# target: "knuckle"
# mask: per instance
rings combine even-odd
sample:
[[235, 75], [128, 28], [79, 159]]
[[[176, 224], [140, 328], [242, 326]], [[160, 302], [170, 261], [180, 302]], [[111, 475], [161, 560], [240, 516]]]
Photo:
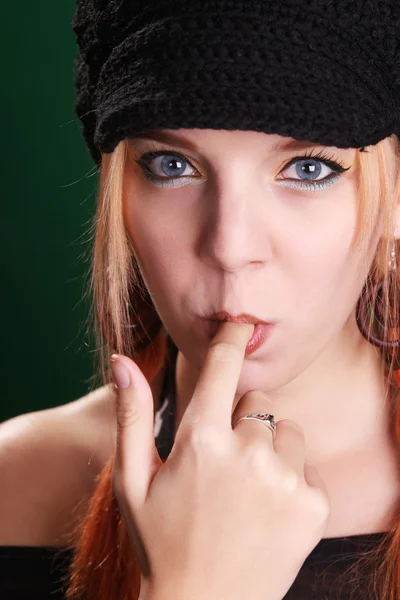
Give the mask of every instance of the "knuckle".
[[282, 460], [282, 458], [275, 454], [276, 460], [274, 478], [276, 487], [286, 494], [291, 495], [298, 489], [300, 484], [299, 477], [295, 470], [292, 467]]
[[297, 490], [299, 486], [299, 477], [295, 470], [291, 468], [287, 465], [282, 463], [278, 475], [280, 488], [285, 492], [289, 494], [293, 494]]
[[126, 428], [131, 426], [138, 422], [140, 416], [138, 411], [134, 409], [131, 405], [126, 404], [122, 403], [118, 407], [116, 413], [118, 426], [121, 428]]
[[232, 358], [241, 355], [240, 348], [235, 344], [231, 342], [227, 341], [212, 341], [209, 347], [209, 354], [212, 361], [223, 363], [231, 362]]
[[269, 471], [271, 460], [271, 458], [264, 444], [257, 442], [253, 441], [247, 445], [244, 451], [243, 455], [245, 462], [246, 468], [251, 470], [252, 472], [265, 474], [268, 472], [270, 477]]
[[330, 514], [330, 506], [328, 498], [326, 494], [321, 490], [313, 490], [312, 499], [310, 503], [314, 517], [318, 520], [318, 522], [324, 523], [328, 518]]
[[204, 427], [198, 425], [195, 427], [190, 427], [186, 433], [185, 438], [185, 443], [194, 456], [198, 457], [198, 458], [211, 455], [220, 454], [222, 450], [221, 434], [217, 430], [210, 426]]
[[298, 508], [299, 506], [299, 514], [302, 520], [307, 526], [309, 530], [320, 530], [325, 525], [330, 513], [330, 508], [328, 498], [319, 490], [306, 490], [304, 494], [300, 494]]

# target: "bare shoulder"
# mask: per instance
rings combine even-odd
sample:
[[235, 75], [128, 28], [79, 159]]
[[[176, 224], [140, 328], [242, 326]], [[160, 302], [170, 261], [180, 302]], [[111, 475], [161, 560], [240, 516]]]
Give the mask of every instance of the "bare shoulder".
[[[115, 391], [111, 384], [99, 388], [79, 399], [58, 407], [24, 414], [0, 424], [0, 545], [43, 546], [64, 546], [71, 541], [71, 533], [86, 511], [87, 504], [94, 491], [97, 477], [107, 461], [114, 454], [116, 435], [115, 408]], [[151, 384], [155, 407], [158, 407], [164, 373], [163, 367]]]
[[112, 453], [115, 445], [114, 391], [111, 386], [104, 386], [79, 399], [64, 405], [21, 415], [0, 424], [0, 539], [0, 545], [48, 545], [63, 546], [69, 541], [68, 537], [84, 510], [95, 486], [95, 479]]

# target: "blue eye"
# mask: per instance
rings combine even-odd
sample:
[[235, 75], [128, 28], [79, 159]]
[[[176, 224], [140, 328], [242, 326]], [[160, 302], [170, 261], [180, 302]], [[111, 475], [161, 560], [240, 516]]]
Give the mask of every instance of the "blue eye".
[[[193, 179], [192, 172], [189, 170], [197, 171], [194, 167], [190, 167], [188, 172], [189, 161], [180, 155], [167, 150], [159, 150], [146, 153], [140, 158], [134, 161], [141, 167], [146, 178], [151, 181], [154, 185], [163, 186], [176, 186], [183, 185], [176, 179], [181, 179], [185, 177], [189, 177]], [[153, 163], [153, 169], [159, 172], [155, 174], [149, 167], [149, 163]]]
[[[320, 190], [335, 182], [343, 172], [348, 170], [352, 167], [346, 168], [339, 162], [333, 160], [321, 152], [316, 155], [311, 154], [292, 158], [278, 174], [276, 181], [280, 186], [309, 191], [315, 191]], [[154, 186], [180, 186], [185, 185], [181, 180], [189, 179], [192, 184], [196, 178], [201, 182], [201, 175], [193, 175], [197, 170], [188, 160], [179, 154], [166, 149], [161, 149], [143, 154], [140, 158], [136, 158], [135, 162], [142, 168], [144, 175]], [[290, 179], [279, 177], [288, 170], [292, 170]], [[148, 167], [153, 162], [152, 170]], [[154, 174], [153, 169], [159, 172]], [[323, 178], [319, 179], [322, 173]]]
[[[343, 164], [335, 161], [328, 157], [322, 152], [315, 155], [312, 154], [293, 158], [289, 162], [279, 173], [277, 181], [280, 186], [308, 191], [315, 191], [320, 190], [334, 183], [340, 176], [344, 172], [352, 167], [345, 168]], [[280, 175], [292, 169], [292, 176], [297, 175], [300, 179], [293, 179], [279, 178]], [[321, 175], [325, 175], [322, 179], [318, 179]]]

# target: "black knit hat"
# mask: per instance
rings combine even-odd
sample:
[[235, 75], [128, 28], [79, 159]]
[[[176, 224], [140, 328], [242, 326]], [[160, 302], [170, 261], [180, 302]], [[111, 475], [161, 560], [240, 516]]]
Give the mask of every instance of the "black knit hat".
[[400, 134], [400, 0], [246, 0], [78, 0], [73, 25], [80, 51], [75, 64], [76, 112], [83, 124], [83, 134], [95, 162], [100, 163], [101, 152], [111, 153], [122, 139], [135, 133], [156, 129], [198, 128], [251, 130], [279, 134], [331, 146], [357, 148], [375, 144], [393, 133]]

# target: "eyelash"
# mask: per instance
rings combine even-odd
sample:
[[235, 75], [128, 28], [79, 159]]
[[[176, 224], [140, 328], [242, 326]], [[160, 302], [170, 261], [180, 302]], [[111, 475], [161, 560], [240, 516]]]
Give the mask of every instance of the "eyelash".
[[[334, 174], [316, 182], [287, 179], [281, 179], [280, 186], [309, 191], [318, 191], [333, 183], [340, 177], [342, 173], [350, 169], [351, 167], [346, 168], [341, 161], [333, 156], [329, 156], [322, 151], [315, 153], [311, 150], [310, 152], [303, 155], [294, 157], [281, 169], [277, 175], [279, 175], [298, 161], [312, 158], [323, 163], [334, 171]], [[191, 176], [159, 177], [154, 175], [150, 170], [148, 165], [153, 159], [162, 155], [174, 156], [182, 160], [195, 169], [189, 160], [182, 155], [169, 149], [158, 149], [153, 145], [152, 150], [134, 158], [135, 162], [140, 166], [146, 178], [153, 184], [160, 187], [165, 186], [171, 187], [177, 185], [175, 181], [189, 178], [198, 178]]]

